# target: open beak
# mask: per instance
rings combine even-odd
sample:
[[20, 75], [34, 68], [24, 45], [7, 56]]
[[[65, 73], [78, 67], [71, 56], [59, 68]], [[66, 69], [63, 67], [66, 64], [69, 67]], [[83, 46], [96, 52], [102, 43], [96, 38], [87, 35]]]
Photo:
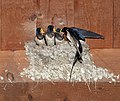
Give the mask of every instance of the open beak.
[[53, 32], [56, 32], [55, 28], [53, 28]]
[[41, 32], [42, 34], [45, 33], [43, 29], [41, 27]]

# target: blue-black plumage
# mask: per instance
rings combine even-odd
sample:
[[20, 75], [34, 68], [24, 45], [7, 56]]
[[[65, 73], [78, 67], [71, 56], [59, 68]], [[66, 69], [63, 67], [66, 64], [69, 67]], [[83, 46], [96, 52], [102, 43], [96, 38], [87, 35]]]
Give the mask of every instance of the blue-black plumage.
[[34, 40], [37, 46], [38, 45], [39, 45], [41, 41], [45, 40], [44, 41], [44, 42], [46, 45], [47, 46], [48, 45], [46, 39], [46, 37], [45, 36], [42, 28], [36, 28], [36, 36]]
[[79, 36], [80, 38], [85, 40], [85, 38], [96, 39], [104, 39], [104, 36], [101, 35], [91, 31], [79, 28], [73, 27], [71, 27], [72, 30], [76, 32]]
[[73, 63], [72, 68], [70, 74], [70, 79], [71, 81], [71, 77], [73, 68], [77, 61], [80, 61], [78, 62], [82, 63], [82, 58], [81, 54], [83, 50], [82, 47], [81, 42], [80, 44], [80, 40], [85, 41], [86, 38], [97, 39], [103, 39], [105, 38], [101, 35], [94, 32], [83, 29], [78, 28], [74, 27], [68, 28], [70, 27], [65, 27], [62, 29], [62, 33], [63, 31], [66, 35], [66, 33], [69, 34], [69, 35], [72, 40], [69, 40], [74, 43], [75, 48], [77, 49], [76, 52]]

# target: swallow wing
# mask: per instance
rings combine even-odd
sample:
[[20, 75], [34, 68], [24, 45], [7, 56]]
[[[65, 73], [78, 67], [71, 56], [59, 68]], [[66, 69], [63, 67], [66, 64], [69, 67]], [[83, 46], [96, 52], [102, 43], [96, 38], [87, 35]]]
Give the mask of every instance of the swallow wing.
[[74, 27], [70, 28], [74, 30], [73, 31], [79, 32], [78, 33], [81, 38], [85, 38], [96, 39], [104, 39], [104, 36], [101, 35], [91, 31], [87, 30]]

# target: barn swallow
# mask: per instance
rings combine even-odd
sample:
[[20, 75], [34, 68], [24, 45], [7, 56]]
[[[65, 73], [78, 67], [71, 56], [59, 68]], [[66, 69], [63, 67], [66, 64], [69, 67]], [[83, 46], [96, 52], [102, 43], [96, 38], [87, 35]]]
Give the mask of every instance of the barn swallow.
[[56, 44], [54, 36], [55, 36], [54, 33], [56, 32], [54, 26], [52, 25], [50, 25], [47, 27], [46, 36], [48, 43], [51, 43], [53, 40], [55, 46], [55, 44]]
[[[70, 28], [71, 30], [68, 30], [70, 33], [76, 33], [74, 34], [75, 37], [77, 40], [82, 40], [82, 41], [85, 41], [86, 38], [90, 38], [90, 39], [104, 39], [104, 36], [101, 35], [96, 33], [88, 30], [85, 30], [85, 29], [80, 29], [80, 28], [72, 27]], [[79, 49], [81, 54], [82, 53], [82, 48], [81, 45], [80, 45], [81, 43], [79, 43], [79, 41], [78, 41], [79, 45], [81, 48]], [[73, 35], [73, 34], [70, 34]], [[76, 35], [75, 34], [76, 34]], [[79, 51], [78, 51], [79, 52]], [[79, 57], [79, 56], [78, 56]], [[78, 59], [79, 60], [79, 59]]]
[[[77, 61], [80, 61], [78, 62], [82, 63], [82, 58], [81, 54], [83, 49], [82, 48], [82, 44], [81, 46], [80, 40], [85, 41], [85, 38], [98, 39], [103, 39], [105, 38], [101, 35], [94, 32], [82, 29], [74, 27], [68, 28], [69, 27], [65, 27], [62, 29], [62, 33], [63, 31], [66, 35], [66, 33], [69, 34], [65, 36], [69, 37], [67, 38], [71, 40], [71, 42], [73, 42], [75, 47], [77, 50], [75, 55], [74, 60], [70, 74], [70, 79], [71, 81], [71, 77], [73, 68]], [[70, 33], [67, 33], [68, 32]]]
[[61, 33], [61, 29], [59, 28], [57, 28], [56, 31], [55, 35], [56, 33], [56, 39], [60, 40], [59, 41], [63, 40], [63, 35], [59, 34]]
[[57, 44], [57, 42], [62, 42], [62, 41], [64, 38], [64, 36], [59, 33], [61, 33], [61, 29], [59, 28], [57, 28], [55, 34], [54, 32], [55, 36], [55, 40]]
[[[39, 27], [40, 28], [36, 28], [36, 35], [34, 40], [36, 44], [37, 45], [41, 44], [39, 43], [45, 43], [47, 47], [47, 44], [48, 46], [46, 39], [46, 37], [45, 37], [43, 29]], [[44, 41], [45, 42], [43, 42], [43, 41]]]

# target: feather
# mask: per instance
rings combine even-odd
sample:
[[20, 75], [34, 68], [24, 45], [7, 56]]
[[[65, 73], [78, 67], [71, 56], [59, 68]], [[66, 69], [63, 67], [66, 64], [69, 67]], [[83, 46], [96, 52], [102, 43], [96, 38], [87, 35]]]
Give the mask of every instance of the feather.
[[27, 21], [21, 24], [23, 28], [23, 30], [26, 32], [24, 33], [31, 34], [35, 35], [36, 29], [36, 21]]
[[71, 27], [72, 30], [76, 32], [79, 36], [79, 37], [83, 39], [87, 38], [94, 39], [103, 39], [105, 38], [101, 35], [91, 31], [87, 30], [74, 27]]

